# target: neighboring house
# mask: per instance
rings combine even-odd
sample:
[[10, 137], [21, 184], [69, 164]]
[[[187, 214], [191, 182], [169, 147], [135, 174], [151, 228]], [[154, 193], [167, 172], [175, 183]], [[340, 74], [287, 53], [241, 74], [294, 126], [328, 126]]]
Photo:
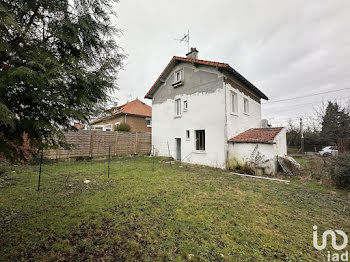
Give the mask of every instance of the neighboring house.
[[[238, 144], [234, 138], [241, 133], [253, 128], [261, 128], [265, 121], [261, 121], [261, 99], [269, 99], [261, 91], [226, 63], [215, 62], [198, 59], [198, 52], [195, 48], [191, 48], [191, 52], [184, 57], [173, 57], [144, 98], [152, 99], [152, 142], [154, 146], [155, 153], [162, 156], [171, 156], [178, 160], [186, 162], [223, 168], [229, 167], [229, 163], [239, 156], [244, 160], [249, 153], [245, 152], [240, 155], [236, 148], [242, 147], [243, 143]], [[254, 141], [252, 145], [245, 146], [244, 150], [248, 151], [252, 156], [261, 155], [274, 164], [271, 168], [275, 171], [277, 155], [286, 155], [286, 147], [285, 132], [280, 129], [274, 129], [281, 138], [267, 142], [276, 144], [279, 149], [272, 151], [266, 148], [266, 140]], [[266, 129], [261, 129], [259, 133], [265, 135]], [[251, 140], [244, 143], [250, 144]]]
[[152, 120], [152, 107], [137, 99], [120, 106], [113, 107], [107, 111], [109, 111], [108, 115], [92, 121], [90, 125], [90, 129], [94, 130], [111, 131], [115, 130], [120, 123], [126, 123], [130, 125], [131, 129], [130, 131], [143, 132], [151, 132]]
[[74, 123], [74, 127], [79, 130], [82, 129], [84, 129], [86, 127], [82, 124], [78, 123]]

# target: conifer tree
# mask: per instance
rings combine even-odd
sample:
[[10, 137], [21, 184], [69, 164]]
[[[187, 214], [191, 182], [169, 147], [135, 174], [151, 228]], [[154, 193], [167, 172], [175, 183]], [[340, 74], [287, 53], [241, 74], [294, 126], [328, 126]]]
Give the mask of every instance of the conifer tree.
[[116, 77], [121, 65], [124, 56], [122, 51], [115, 40], [120, 34], [119, 30], [114, 27], [111, 20], [114, 0], [0, 0], [0, 150], [6, 157], [15, 159], [24, 155], [19, 146], [23, 141], [23, 134], [27, 135], [32, 145], [37, 148], [50, 144], [57, 144], [57, 137], [63, 145], [63, 131], [72, 129], [72, 122], [86, 123], [90, 117], [101, 111], [101, 105], [107, 101], [109, 92], [116, 88]]

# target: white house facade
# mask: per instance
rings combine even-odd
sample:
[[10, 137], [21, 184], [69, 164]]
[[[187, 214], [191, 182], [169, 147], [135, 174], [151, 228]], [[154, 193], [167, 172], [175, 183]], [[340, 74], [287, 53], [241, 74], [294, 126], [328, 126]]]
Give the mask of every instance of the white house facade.
[[261, 99], [268, 99], [265, 95], [227, 64], [196, 59], [198, 50], [192, 49], [186, 58], [174, 56], [145, 97], [152, 100], [152, 143], [154, 147], [154, 153], [161, 156], [169, 156], [179, 161], [222, 168], [228, 167], [231, 152], [229, 139], [251, 128], [261, 128]]

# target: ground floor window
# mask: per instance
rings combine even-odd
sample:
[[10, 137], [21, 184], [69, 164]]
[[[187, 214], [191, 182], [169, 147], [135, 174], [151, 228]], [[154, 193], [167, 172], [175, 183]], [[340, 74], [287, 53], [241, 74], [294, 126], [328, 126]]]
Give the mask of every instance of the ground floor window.
[[205, 150], [205, 130], [197, 130], [195, 131], [196, 139], [196, 150]]

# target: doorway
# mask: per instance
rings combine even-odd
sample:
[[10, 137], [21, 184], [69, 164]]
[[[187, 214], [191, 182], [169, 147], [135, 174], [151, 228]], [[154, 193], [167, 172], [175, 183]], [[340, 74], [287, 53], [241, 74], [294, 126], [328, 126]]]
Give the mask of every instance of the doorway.
[[177, 161], [181, 161], [181, 138], [175, 138], [176, 142], [176, 159]]

